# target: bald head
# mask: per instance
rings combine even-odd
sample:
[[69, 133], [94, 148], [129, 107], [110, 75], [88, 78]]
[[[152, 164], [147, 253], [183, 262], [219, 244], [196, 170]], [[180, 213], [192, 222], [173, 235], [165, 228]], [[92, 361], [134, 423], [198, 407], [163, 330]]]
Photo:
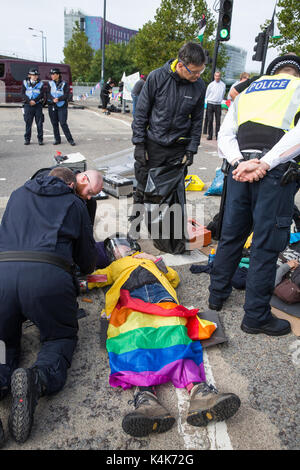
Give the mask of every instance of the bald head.
[[96, 195], [102, 190], [103, 186], [103, 179], [102, 175], [99, 171], [95, 170], [87, 170], [87, 171], [76, 174], [76, 178], [77, 182], [76, 191], [81, 198], [86, 199], [91, 199], [91, 197]]

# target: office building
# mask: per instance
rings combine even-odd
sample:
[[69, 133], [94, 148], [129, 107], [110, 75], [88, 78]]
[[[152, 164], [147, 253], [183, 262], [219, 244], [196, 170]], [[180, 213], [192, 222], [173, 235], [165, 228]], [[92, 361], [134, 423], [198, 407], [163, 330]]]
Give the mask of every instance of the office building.
[[[88, 38], [88, 42], [94, 50], [101, 49], [101, 43], [103, 23], [103, 17], [88, 16], [80, 10], [70, 10], [64, 9], [64, 45], [66, 46], [68, 41], [71, 39], [73, 30], [77, 21], [83, 31], [84, 30]], [[105, 24], [106, 28], [105, 33], [105, 44], [109, 44], [111, 42], [127, 44], [132, 37], [137, 34], [136, 30], [129, 29], [106, 21]]]
[[226, 49], [226, 53], [229, 59], [226, 66], [222, 72], [222, 80], [228, 85], [230, 85], [239, 79], [240, 74], [245, 71], [246, 62], [247, 56], [247, 51], [239, 47], [234, 46], [229, 44], [224, 44]]

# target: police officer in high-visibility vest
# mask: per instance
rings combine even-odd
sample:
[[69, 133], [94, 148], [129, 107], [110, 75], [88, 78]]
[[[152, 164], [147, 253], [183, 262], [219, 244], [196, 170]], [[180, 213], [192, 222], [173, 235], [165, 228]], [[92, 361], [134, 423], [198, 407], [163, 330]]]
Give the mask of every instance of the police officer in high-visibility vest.
[[247, 276], [244, 315], [241, 325], [243, 331], [250, 334], [263, 333], [272, 336], [278, 336], [290, 333], [290, 322], [274, 317], [271, 313], [270, 301], [274, 287], [276, 268], [279, 253], [285, 249], [289, 241], [296, 187], [296, 181], [283, 178], [289, 168], [297, 145], [300, 151], [300, 57], [293, 55], [286, 55], [277, 58], [271, 62], [265, 75], [257, 79], [242, 93], [236, 99], [229, 109], [218, 134], [219, 155], [227, 160], [229, 169], [226, 196], [221, 235], [213, 265], [211, 276], [209, 304], [210, 309], [220, 310], [232, 291], [231, 280], [241, 260], [243, 248], [249, 234], [254, 231], [250, 253], [250, 265]]
[[24, 145], [29, 145], [30, 144], [32, 129], [33, 120], [35, 119], [37, 129], [38, 141], [39, 145], [43, 145], [43, 124], [44, 116], [42, 111], [44, 100], [43, 82], [39, 80], [39, 71], [35, 68], [31, 68], [28, 73], [28, 77], [23, 81], [22, 90], [22, 96], [24, 103], [24, 120], [26, 125], [24, 137]]
[[51, 79], [48, 84], [47, 94], [48, 110], [50, 119], [53, 127], [54, 139], [53, 145], [61, 144], [61, 138], [59, 130], [59, 123], [63, 131], [68, 142], [73, 146], [75, 145], [73, 138], [67, 123], [68, 111], [69, 86], [67, 82], [62, 79], [61, 71], [57, 67], [50, 70]]

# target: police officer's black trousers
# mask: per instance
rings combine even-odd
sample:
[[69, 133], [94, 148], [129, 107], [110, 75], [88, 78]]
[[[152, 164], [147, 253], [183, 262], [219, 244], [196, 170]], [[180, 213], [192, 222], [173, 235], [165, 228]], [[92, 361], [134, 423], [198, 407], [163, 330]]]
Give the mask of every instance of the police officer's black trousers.
[[55, 141], [61, 143], [61, 138], [59, 130], [59, 124], [60, 124], [66, 138], [68, 142], [74, 141], [67, 122], [68, 112], [68, 108], [65, 106], [61, 107], [57, 107], [49, 104], [48, 109], [49, 117], [52, 124]]
[[221, 303], [232, 293], [231, 280], [241, 259], [243, 247], [253, 228], [253, 236], [250, 254], [250, 265], [247, 277], [245, 302], [244, 306], [245, 314], [244, 320], [247, 326], [254, 327], [267, 323], [271, 317], [271, 311], [269, 303], [273, 292], [276, 273], [276, 264], [279, 254], [288, 244], [293, 211], [295, 187], [295, 183], [290, 183], [285, 186], [280, 186], [280, 180], [287, 166], [281, 165], [266, 173], [268, 174], [258, 182], [248, 183], [237, 182], [232, 177], [232, 169], [229, 173], [227, 191], [221, 236], [211, 274], [210, 295], [209, 302], [216, 305]]
[[[14, 370], [21, 365], [19, 362], [22, 325], [25, 320], [31, 320], [38, 329], [40, 334], [41, 347], [36, 360], [30, 367], [38, 367], [42, 380], [44, 394], [51, 394], [57, 392], [63, 388], [67, 377], [67, 370], [70, 366], [77, 339], [78, 324], [76, 315], [77, 311], [76, 292], [71, 275], [62, 269], [52, 265], [44, 263], [14, 262], [0, 262], [0, 340], [4, 341], [6, 346], [6, 365], [0, 365], [0, 399], [9, 391], [11, 376]], [[34, 344], [34, 326], [24, 329], [24, 356], [30, 353]], [[28, 358], [26, 364], [28, 368]]]
[[31, 141], [32, 126], [34, 118], [36, 123], [37, 129], [38, 141], [43, 141], [43, 111], [42, 104], [39, 103], [34, 106], [30, 106], [29, 104], [25, 104], [24, 107], [25, 132], [24, 137], [25, 141]]

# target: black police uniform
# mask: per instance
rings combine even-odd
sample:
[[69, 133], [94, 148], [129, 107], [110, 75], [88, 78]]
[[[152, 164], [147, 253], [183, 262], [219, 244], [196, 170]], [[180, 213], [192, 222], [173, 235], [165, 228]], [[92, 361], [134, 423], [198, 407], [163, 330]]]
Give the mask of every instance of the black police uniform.
[[[71, 132], [67, 123], [68, 113], [69, 86], [67, 82], [63, 81], [61, 77], [52, 89], [51, 84], [55, 81], [49, 81], [47, 89], [47, 97], [48, 109], [49, 117], [53, 127], [54, 139], [54, 144], [61, 144], [61, 138], [59, 130], [59, 123], [67, 140], [71, 145], [75, 145]], [[53, 99], [57, 97], [53, 95], [53, 89], [59, 93], [59, 103], [54, 103]]]
[[[28, 318], [39, 328], [42, 345], [34, 366], [38, 368], [43, 386], [44, 394], [50, 394], [59, 391], [64, 385], [77, 341], [78, 321], [77, 322], [76, 281], [69, 266], [76, 263], [84, 275], [94, 270], [96, 253], [90, 220], [84, 203], [63, 181], [56, 177], [40, 175], [12, 193], [3, 216], [0, 232], [0, 338], [6, 345], [6, 365], [0, 365], [0, 396], [6, 394], [10, 385], [11, 374], [18, 365], [22, 327], [22, 323]], [[46, 261], [33, 261], [33, 255], [46, 257]], [[59, 265], [55, 264], [53, 256], [58, 257]], [[5, 261], [10, 255], [15, 261]]]
[[[44, 116], [42, 111], [44, 102], [44, 95], [43, 84], [39, 79], [35, 83], [31, 83], [29, 78], [23, 81], [22, 90], [22, 98], [24, 102], [24, 120], [26, 125], [24, 137], [25, 141], [25, 144], [29, 144], [31, 139], [32, 127], [33, 121], [35, 118], [37, 129], [38, 141], [41, 146], [43, 143], [43, 126]], [[32, 106], [29, 104], [32, 99], [36, 104]]]

